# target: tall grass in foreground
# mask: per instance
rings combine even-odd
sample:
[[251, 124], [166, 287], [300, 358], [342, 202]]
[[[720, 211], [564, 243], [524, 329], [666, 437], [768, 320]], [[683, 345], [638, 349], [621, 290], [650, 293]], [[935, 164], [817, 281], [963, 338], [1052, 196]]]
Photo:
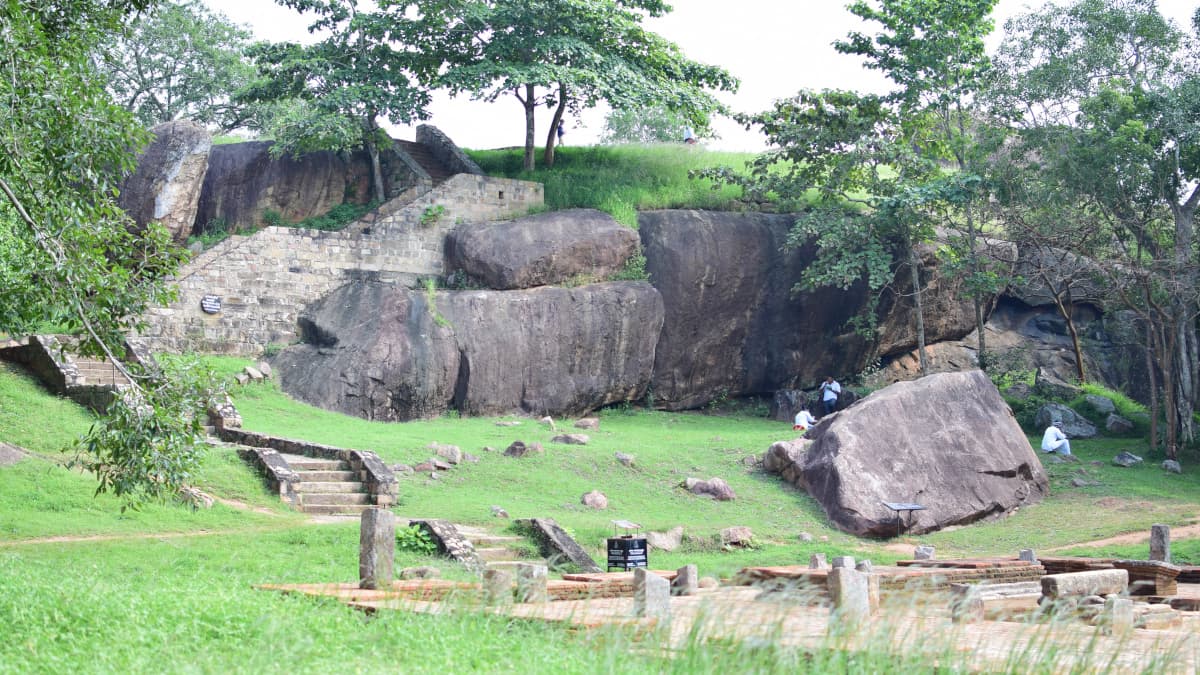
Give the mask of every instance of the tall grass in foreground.
[[569, 208], [592, 208], [605, 211], [627, 226], [637, 227], [637, 210], [676, 208], [727, 210], [742, 196], [740, 188], [716, 185], [711, 181], [688, 178], [689, 171], [724, 166], [740, 171], [754, 155], [750, 153], [715, 152], [698, 147], [679, 145], [645, 145], [562, 147], [558, 149], [555, 167], [527, 172], [522, 169], [523, 149], [467, 151], [487, 174], [540, 182], [544, 184], [546, 205], [553, 210]]

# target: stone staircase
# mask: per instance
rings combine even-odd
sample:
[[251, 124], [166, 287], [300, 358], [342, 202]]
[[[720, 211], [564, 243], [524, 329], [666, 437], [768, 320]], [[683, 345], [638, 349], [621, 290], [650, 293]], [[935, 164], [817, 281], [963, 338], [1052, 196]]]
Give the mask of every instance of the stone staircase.
[[118, 370], [111, 360], [106, 357], [102, 360], [76, 355], [72, 355], [70, 359], [76, 367], [80, 379], [76, 382], [77, 386], [105, 386], [122, 387], [130, 384], [130, 380]]
[[425, 170], [431, 178], [434, 186], [440, 185], [455, 173], [437, 159], [425, 144], [409, 141], [397, 140], [396, 144]]
[[455, 527], [461, 535], [474, 546], [475, 553], [487, 568], [514, 569], [518, 563], [533, 563], [546, 564], [546, 560], [539, 557], [529, 557], [532, 549], [530, 540], [522, 536], [496, 534], [483, 527], [460, 525], [456, 524]]
[[296, 474], [300, 481], [293, 487], [297, 497], [297, 506], [302, 512], [317, 515], [359, 515], [364, 510], [374, 505], [370, 494], [359, 476], [346, 461], [339, 460], [328, 460], [297, 455], [281, 454], [288, 465]]

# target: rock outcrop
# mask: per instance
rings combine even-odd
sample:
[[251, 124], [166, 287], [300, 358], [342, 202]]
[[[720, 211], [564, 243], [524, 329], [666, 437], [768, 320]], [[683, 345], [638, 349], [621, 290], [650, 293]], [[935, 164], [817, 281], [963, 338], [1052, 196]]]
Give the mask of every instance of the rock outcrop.
[[607, 404], [643, 397], [649, 382], [663, 312], [661, 296], [646, 282], [616, 282], [572, 288], [543, 288], [524, 291], [437, 292], [432, 306], [427, 295], [388, 285], [361, 282], [345, 285], [310, 308], [301, 320], [305, 344], [285, 349], [274, 362], [283, 389], [305, 402], [369, 419], [406, 420], [440, 414], [452, 407], [468, 415], [516, 413], [578, 415]]
[[581, 275], [588, 275], [599, 281], [620, 269], [637, 250], [638, 238], [636, 231], [621, 225], [606, 213], [589, 209], [570, 209], [538, 214], [510, 221], [480, 225], [455, 230], [447, 237], [446, 250], [450, 271], [460, 270], [490, 288], [501, 290], [529, 288], [560, 283]]
[[1048, 492], [1048, 479], [1035, 453], [996, 389], [982, 371], [930, 375], [916, 381], [899, 383], [876, 392], [851, 407], [823, 421], [808, 432], [813, 440], [805, 446], [777, 444], [768, 452], [763, 465], [791, 477], [791, 481], [815, 497], [836, 527], [860, 536], [888, 537], [897, 532], [897, 514], [884, 506], [884, 502], [916, 502], [926, 509], [913, 512], [901, 530], [918, 534], [1004, 515], [1022, 506], [1039, 502]]
[[122, 182], [118, 203], [140, 228], [157, 221], [168, 230], [176, 241], [181, 242], [191, 235], [207, 170], [212, 142], [210, 134], [202, 124], [184, 120], [179, 120], [160, 124], [152, 129], [154, 139], [139, 156], [136, 170]]

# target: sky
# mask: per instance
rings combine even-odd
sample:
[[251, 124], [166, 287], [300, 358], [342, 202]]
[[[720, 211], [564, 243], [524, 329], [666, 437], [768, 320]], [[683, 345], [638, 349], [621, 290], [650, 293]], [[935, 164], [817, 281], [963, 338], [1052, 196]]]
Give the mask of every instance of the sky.
[[[842, 0], [674, 0], [672, 14], [645, 22], [647, 27], [679, 45], [687, 58], [723, 67], [742, 81], [738, 93], [719, 96], [733, 111], [751, 113], [767, 110], [775, 100], [788, 97], [803, 89], [841, 88], [869, 92], [886, 92], [888, 84], [878, 73], [864, 69], [860, 58], [836, 53], [831, 44], [853, 30], [868, 32], [872, 29], [847, 11]], [[513, 96], [503, 96], [493, 103], [472, 102], [465, 95], [454, 99], [438, 92], [430, 109], [432, 116], [429, 120], [462, 147], [480, 149], [524, 145], [524, 110]], [[306, 41], [309, 19], [270, 0], [202, 0], [207, 5], [236, 23], [248, 25], [258, 39], [273, 41]], [[705, 142], [710, 148], [758, 152], [764, 148], [762, 133], [748, 130], [725, 118], [713, 125], [720, 138]], [[565, 144], [595, 144], [603, 131], [606, 109], [595, 109], [565, 123]], [[994, 49], [1005, 20], [1045, 4], [1028, 0], [999, 0], [993, 15], [997, 28], [988, 42]], [[1186, 28], [1200, 0], [1159, 0], [1160, 12]], [[536, 136], [540, 145], [553, 112], [544, 108], [538, 112]], [[391, 125], [389, 129], [394, 137], [412, 140], [416, 131], [409, 127]]]

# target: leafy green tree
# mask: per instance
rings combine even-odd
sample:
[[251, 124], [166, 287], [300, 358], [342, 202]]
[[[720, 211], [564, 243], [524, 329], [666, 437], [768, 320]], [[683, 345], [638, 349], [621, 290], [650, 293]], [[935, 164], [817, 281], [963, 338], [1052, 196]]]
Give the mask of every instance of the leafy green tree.
[[1166, 422], [1166, 453], [1177, 459], [1179, 444], [1195, 441], [1193, 414], [1200, 394], [1200, 353], [1196, 324], [1200, 303], [1195, 214], [1200, 202], [1200, 15], [1196, 16], [1189, 34], [1162, 17], [1153, 0], [1079, 0], [1067, 6], [1050, 6], [1014, 20], [997, 59], [999, 74], [992, 97], [1000, 111], [1007, 113], [1016, 134], [1008, 172], [1017, 188], [1005, 195], [1016, 207], [1031, 210], [1031, 199], [1054, 198], [1090, 221], [1098, 236], [1081, 240], [1106, 243], [1091, 247], [1071, 246], [1076, 253], [1101, 259], [1113, 300], [1138, 314], [1144, 325], [1152, 377], [1161, 382]]
[[683, 141], [687, 128], [694, 128], [691, 122], [682, 115], [661, 106], [654, 106], [647, 108], [629, 108], [613, 109], [606, 117], [605, 129], [601, 137], [601, 142], [609, 144], [628, 143], [678, 143]]
[[523, 106], [525, 129], [525, 170], [534, 169], [535, 111], [543, 105], [554, 109], [546, 138], [544, 162], [553, 166], [556, 128], [564, 116], [606, 102], [616, 109], [661, 106], [682, 116], [698, 130], [706, 130], [709, 114], [724, 108], [708, 90], [734, 91], [738, 81], [723, 69], [686, 59], [678, 46], [643, 27], [644, 18], [665, 15], [670, 9], [662, 0], [444, 0], [440, 3], [422, 3], [423, 9], [436, 4], [443, 10], [425, 22], [427, 41], [436, 42], [448, 65], [438, 82], [456, 93], [470, 93], [473, 97], [491, 102], [511, 93]]
[[[98, 473], [101, 491], [112, 489], [129, 503], [173, 493], [188, 479], [198, 457], [193, 444], [202, 409], [196, 405], [204, 395], [155, 397], [162, 376], [126, 366], [117, 347], [150, 306], [165, 304], [172, 296], [165, 283], [182, 258], [163, 228], [153, 226], [135, 234], [115, 201], [120, 174], [132, 168], [135, 150], [147, 140], [145, 132], [129, 113], [113, 103], [91, 60], [97, 45], [130, 13], [147, 8], [145, 0], [78, 0], [48, 3], [41, 0], [1, 0], [0, 29], [6, 48], [0, 55], [0, 254], [0, 332], [27, 334], [48, 323], [80, 333], [84, 352], [107, 354], [135, 383], [93, 427], [85, 441], [86, 463]], [[132, 455], [154, 455], [166, 469], [152, 472], [128, 461]]]
[[[277, 141], [271, 151], [278, 154], [325, 150], [366, 149], [371, 160], [374, 198], [381, 201], [386, 198], [379, 148], [392, 142], [379, 123], [380, 117], [399, 124], [427, 117], [426, 108], [430, 99], [429, 91], [418, 83], [417, 77], [431, 78], [439, 62], [422, 51], [406, 47], [413, 39], [402, 31], [410, 24], [403, 14], [408, 5], [383, 2], [373, 11], [365, 11], [357, 0], [276, 0], [280, 4], [315, 17], [308, 30], [327, 36], [312, 45], [258, 43], [249, 50], [262, 78], [241, 95], [242, 101], [287, 102], [283, 113], [276, 116], [267, 132]], [[391, 15], [384, 7], [395, 9], [399, 14]]]
[[255, 72], [243, 53], [251, 38], [248, 30], [230, 23], [226, 17], [212, 12], [195, 0], [165, 3], [136, 17], [104, 43], [97, 60], [115, 99], [148, 127], [174, 119], [189, 118], [227, 131], [247, 125], [253, 110], [232, 101], [232, 94], [247, 84]]

